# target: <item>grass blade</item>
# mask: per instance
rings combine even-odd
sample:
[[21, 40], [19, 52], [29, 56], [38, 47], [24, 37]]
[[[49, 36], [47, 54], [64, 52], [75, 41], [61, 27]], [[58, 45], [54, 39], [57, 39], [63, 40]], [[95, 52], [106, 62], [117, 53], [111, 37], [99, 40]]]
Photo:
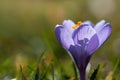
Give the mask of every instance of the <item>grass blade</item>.
[[96, 77], [100, 67], [100, 65], [98, 65], [96, 69], [94, 71], [90, 78], [90, 80], [96, 80]]

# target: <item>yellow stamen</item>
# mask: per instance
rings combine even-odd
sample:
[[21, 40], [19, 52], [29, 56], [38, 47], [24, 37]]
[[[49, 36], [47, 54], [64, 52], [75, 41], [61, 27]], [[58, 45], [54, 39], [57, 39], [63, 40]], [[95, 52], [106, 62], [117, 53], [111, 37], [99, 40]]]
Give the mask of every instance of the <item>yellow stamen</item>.
[[78, 21], [77, 24], [76, 23], [73, 27], [72, 25], [72, 29], [76, 29], [78, 27], [82, 24], [82, 21]]

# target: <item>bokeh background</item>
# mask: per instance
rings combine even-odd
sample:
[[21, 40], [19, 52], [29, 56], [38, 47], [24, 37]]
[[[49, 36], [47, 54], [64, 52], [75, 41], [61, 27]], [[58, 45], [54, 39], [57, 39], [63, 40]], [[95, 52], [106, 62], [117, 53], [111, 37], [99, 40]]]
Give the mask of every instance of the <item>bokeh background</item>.
[[[101, 20], [105, 20], [111, 24], [112, 26], [112, 34], [105, 44], [98, 50], [95, 53], [91, 59], [91, 68], [95, 67], [99, 64], [105, 64], [106, 66], [103, 71], [105, 77], [109, 71], [113, 70], [117, 60], [118, 59], [120, 58], [120, 1], [118, 0], [0, 0], [0, 77], [5, 75], [9, 73], [9, 72], [16, 73], [17, 69], [18, 69], [19, 65], [25, 66], [30, 65], [34, 65], [34, 64], [37, 60], [40, 54], [41, 55], [44, 51], [43, 59], [45, 59], [49, 65], [50, 61], [54, 61], [55, 62], [54, 66], [57, 67], [62, 66], [66, 69], [65, 70], [68, 75], [73, 75], [73, 71], [71, 65], [72, 65], [72, 61], [70, 57], [67, 53], [61, 46], [58, 42], [55, 36], [54, 32], [54, 28], [56, 24], [62, 24], [63, 20], [72, 19], [75, 23], [80, 20], [83, 21], [89, 20], [95, 24]], [[117, 72], [120, 73], [120, 67]]]

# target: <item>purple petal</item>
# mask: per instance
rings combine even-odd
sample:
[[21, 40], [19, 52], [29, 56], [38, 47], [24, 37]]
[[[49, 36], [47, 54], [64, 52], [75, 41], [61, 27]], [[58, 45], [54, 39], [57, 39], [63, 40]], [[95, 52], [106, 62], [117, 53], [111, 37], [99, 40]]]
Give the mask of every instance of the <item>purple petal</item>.
[[79, 69], [82, 67], [82, 68], [86, 68], [87, 65], [90, 59], [90, 58], [92, 56], [87, 53], [86, 52], [83, 48], [83, 47], [76, 45], [74, 46], [70, 46], [69, 51], [71, 53], [69, 53], [73, 60], [76, 64]]
[[87, 46], [86, 52], [90, 55], [92, 55], [92, 52], [93, 54], [96, 50], [97, 49], [98, 49], [99, 44], [99, 40], [97, 34], [95, 34], [90, 40]]
[[90, 25], [93, 27], [94, 27], [94, 24], [90, 21], [85, 21], [82, 23]]
[[[76, 46], [71, 45], [68, 51], [69, 51], [69, 53], [71, 57], [76, 64], [78, 64], [79, 61], [77, 60], [79, 59], [78, 54], [76, 50]], [[79, 52], [80, 52], [80, 51], [79, 50]]]
[[63, 28], [64, 26], [68, 31], [68, 32], [72, 34], [72, 33], [74, 30], [73, 31], [72, 26], [74, 26], [75, 25], [73, 21], [69, 20], [64, 20], [63, 24]]
[[99, 47], [105, 42], [110, 35], [112, 30], [111, 29], [111, 25], [108, 23], [104, 25], [102, 29], [98, 32], [97, 33], [99, 39], [100, 45], [99, 43]]
[[101, 21], [94, 26], [96, 27], [94, 27], [96, 31], [97, 32], [101, 31], [104, 27], [105, 23], [106, 24], [105, 20], [103, 20]]
[[92, 26], [91, 25], [83, 24], [73, 32], [73, 37], [72, 35], [74, 42], [74, 43], [78, 45], [79, 43], [80, 46], [84, 45], [88, 44], [87, 43], [91, 38], [95, 33], [96, 35], [96, 32]]
[[[96, 33], [95, 29], [89, 24], [87, 24], [83, 23], [82, 25], [73, 32], [73, 38], [75, 45], [77, 45], [75, 49], [76, 49], [76, 54], [77, 52], [76, 57], [78, 57], [78, 58], [74, 60], [77, 60], [76, 63], [79, 68], [84, 67], [82, 68], [86, 68], [87, 65], [90, 59], [90, 58], [91, 54], [90, 56], [91, 52], [93, 52], [94, 49], [95, 51], [95, 47], [96, 49], [99, 44], [97, 43], [99, 43], [98, 38], [97, 39], [93, 37], [95, 36], [93, 35], [96, 35], [95, 37], [97, 37]], [[92, 46], [90, 45], [92, 44], [92, 40], [93, 41], [96, 40], [97, 44], [94, 45], [96, 46]], [[90, 46], [92, 47], [91, 49]], [[87, 48], [89, 47], [90, 49]], [[73, 55], [75, 56], [74, 53]]]
[[58, 40], [65, 49], [68, 50], [72, 44], [73, 46], [74, 44], [74, 43], [72, 39], [71, 34], [65, 29], [67, 28], [62, 27], [64, 26], [58, 25], [55, 27], [55, 33]]

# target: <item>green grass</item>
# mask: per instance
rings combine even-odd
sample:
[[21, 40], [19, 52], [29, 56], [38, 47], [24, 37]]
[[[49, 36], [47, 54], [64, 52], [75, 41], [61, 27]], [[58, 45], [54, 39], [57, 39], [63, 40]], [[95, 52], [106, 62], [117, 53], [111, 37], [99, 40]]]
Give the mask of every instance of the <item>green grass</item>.
[[[66, 19], [71, 19], [75, 22], [82, 20], [80, 21], [90, 20], [94, 23], [96, 23], [102, 19], [104, 19], [111, 23], [112, 27], [112, 34], [107, 42], [98, 50], [95, 53], [91, 59], [91, 69], [89, 75], [88, 73], [88, 78], [91, 79], [95, 78], [97, 80], [119, 80], [120, 78], [120, 60], [119, 62], [120, 54], [119, 47], [120, 43], [119, 38], [120, 38], [119, 33], [120, 35], [119, 28], [120, 24], [119, 23], [120, 11], [116, 9], [116, 12], [108, 16], [101, 18], [97, 17], [93, 14], [90, 11], [88, 7], [87, 1], [81, 0], [72, 1], [56, 0], [49, 1], [45, 0], [34, 0], [36, 1], [28, 0], [1, 0], [0, 3], [0, 80], [16, 78], [19, 80], [76, 80], [79, 78], [77, 69], [72, 60], [68, 54], [61, 46], [58, 42], [55, 36], [54, 32], [54, 28], [56, 24], [62, 24], [62, 21]], [[119, 9], [120, 8], [119, 4], [116, 4], [117, 9]], [[97, 67], [99, 64], [99, 68]]]

